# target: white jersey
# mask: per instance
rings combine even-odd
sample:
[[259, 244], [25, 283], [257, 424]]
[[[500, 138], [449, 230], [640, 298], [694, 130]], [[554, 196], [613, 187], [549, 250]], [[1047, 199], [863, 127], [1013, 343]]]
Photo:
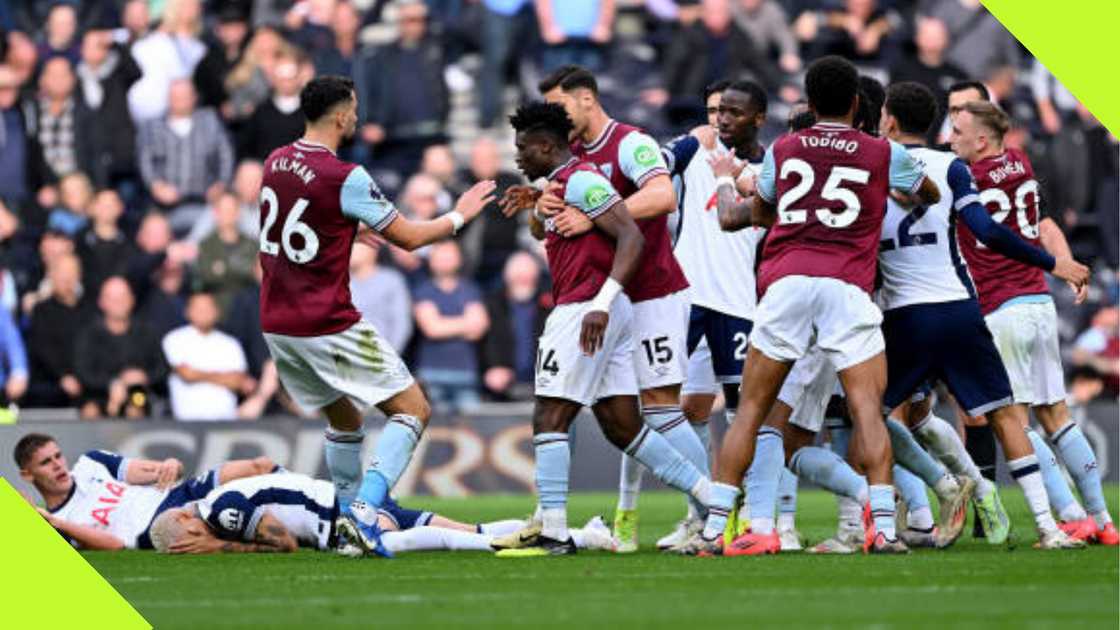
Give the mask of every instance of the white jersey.
[[940, 188], [940, 201], [934, 205], [904, 210], [892, 197], [889, 201], [882, 227], [879, 258], [882, 285], [877, 294], [877, 300], [883, 311], [921, 303], [941, 303], [968, 299], [975, 296], [969, 291], [972, 284], [965, 261], [960, 254], [957, 239], [958, 211], [976, 200], [972, 178], [967, 166], [952, 153], [919, 147], [908, 149], [909, 153], [923, 167], [925, 174]]
[[[719, 225], [716, 192], [716, 178], [708, 162], [712, 152], [701, 145], [684, 172], [682, 181], [683, 199], [680, 208], [679, 233], [674, 252], [690, 285], [690, 298], [692, 303], [722, 313], [750, 320], [756, 304], [755, 263], [757, 248], [765, 233], [761, 228], [748, 228], [735, 232], [724, 232]], [[761, 167], [760, 163], [746, 165], [752, 175], [757, 175]], [[717, 150], [727, 151], [721, 144]]]
[[[135, 549], [140, 535], [146, 531], [155, 515], [157, 509], [170, 493], [170, 489], [159, 490], [153, 485], [132, 485], [124, 482], [129, 461], [117, 454], [102, 451], [91, 451], [78, 458], [71, 472], [73, 484], [70, 496], [58, 507], [50, 511], [53, 515], [71, 523], [92, 527], [106, 532], [121, 540], [128, 549]], [[71, 544], [78, 546], [75, 540], [70, 540]]]
[[334, 521], [339, 513], [334, 486], [331, 482], [314, 479], [305, 475], [284, 472], [238, 479], [217, 487], [195, 505], [199, 516], [208, 522], [221, 539], [251, 541], [263, 515], [268, 514], [277, 519], [297, 541], [300, 546], [321, 549], [328, 549]]

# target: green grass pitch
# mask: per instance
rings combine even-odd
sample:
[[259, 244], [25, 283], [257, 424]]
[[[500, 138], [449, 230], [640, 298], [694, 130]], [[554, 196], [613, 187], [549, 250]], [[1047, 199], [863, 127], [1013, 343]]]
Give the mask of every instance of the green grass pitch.
[[[568, 558], [498, 559], [489, 554], [436, 552], [402, 555], [393, 561], [353, 560], [310, 551], [287, 555], [169, 557], [147, 552], [85, 553], [89, 561], [157, 628], [260, 628], [673, 628], [677, 629], [793, 627], [1002, 628], [1117, 628], [1120, 621], [1120, 551], [1096, 546], [1085, 551], [1045, 552], [1032, 549], [1034, 530], [1021, 493], [1009, 487], [1003, 495], [1021, 541], [1015, 550], [991, 547], [966, 535], [948, 552], [920, 551], [905, 557], [817, 557], [794, 553], [762, 558], [679, 558], [658, 554], [651, 546], [684, 511], [681, 497], [667, 493], [647, 493], [641, 497], [641, 537], [650, 549], [628, 556], [589, 552]], [[416, 499], [404, 505], [433, 509], [464, 522], [515, 517], [529, 511], [533, 500], [527, 496], [492, 496], [458, 500]], [[799, 529], [812, 542], [831, 534], [835, 525], [835, 500], [820, 491], [800, 494]], [[580, 494], [571, 499], [571, 522], [578, 525], [595, 513], [612, 514], [614, 495]], [[1117, 513], [1117, 486], [1106, 488], [1113, 514]]]

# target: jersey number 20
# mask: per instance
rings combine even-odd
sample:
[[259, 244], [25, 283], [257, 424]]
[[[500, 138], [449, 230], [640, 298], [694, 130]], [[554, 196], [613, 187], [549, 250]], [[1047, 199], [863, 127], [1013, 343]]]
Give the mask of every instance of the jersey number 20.
[[[850, 189], [843, 187], [845, 181], [863, 185], [869, 183], [870, 171], [848, 167], [834, 166], [820, 193], [821, 198], [830, 201], [838, 201], [844, 204], [844, 211], [836, 213], [827, 208], [816, 209], [815, 214], [820, 223], [829, 228], [844, 228], [855, 222], [862, 208], [858, 196]], [[805, 223], [808, 218], [808, 210], [790, 208], [808, 194], [815, 184], [815, 174], [813, 168], [803, 160], [795, 158], [783, 161], [779, 176], [783, 181], [791, 175], [798, 175], [800, 182], [780, 197], [777, 210], [779, 223], [784, 225]]]
[[[992, 221], [1002, 224], [1013, 209], [1017, 211], [1016, 215], [1020, 234], [1027, 239], [1038, 239], [1040, 234], [1039, 224], [1041, 217], [1037, 208], [1039, 187], [1038, 182], [1033, 178], [1022, 183], [1015, 191], [1014, 203], [1007, 193], [998, 188], [991, 188], [981, 191], [979, 195], [979, 202], [986, 207], [993, 203], [999, 208], [992, 216]], [[987, 249], [984, 244], [977, 242], [977, 249]], [[1034, 219], [1032, 224], [1031, 213], [1034, 209]]]
[[[285, 255], [292, 263], [304, 264], [314, 259], [319, 249], [319, 239], [310, 226], [299, 220], [311, 202], [302, 198], [298, 199], [287, 215], [282, 228], [280, 243], [269, 240], [269, 235], [276, 221], [279, 208], [279, 200], [274, 190], [269, 187], [263, 187], [261, 193], [261, 204], [267, 211], [259, 242], [260, 252], [277, 257], [282, 246]], [[292, 237], [297, 234], [302, 237], [303, 245], [298, 249], [293, 245]]]

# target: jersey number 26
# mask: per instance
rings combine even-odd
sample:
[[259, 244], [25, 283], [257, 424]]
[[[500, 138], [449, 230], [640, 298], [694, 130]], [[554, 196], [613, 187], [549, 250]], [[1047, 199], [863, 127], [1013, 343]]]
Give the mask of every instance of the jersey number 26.
[[[282, 246], [285, 255], [292, 263], [304, 264], [314, 259], [319, 249], [319, 239], [310, 226], [299, 220], [309, 205], [309, 200], [301, 198], [297, 200], [286, 216], [282, 229], [279, 243], [269, 240], [270, 233], [276, 221], [279, 208], [279, 200], [274, 190], [266, 186], [261, 190], [261, 204], [267, 212], [259, 239], [260, 252], [277, 257]], [[297, 234], [302, 237], [303, 245], [298, 249], [294, 246], [292, 237]]]

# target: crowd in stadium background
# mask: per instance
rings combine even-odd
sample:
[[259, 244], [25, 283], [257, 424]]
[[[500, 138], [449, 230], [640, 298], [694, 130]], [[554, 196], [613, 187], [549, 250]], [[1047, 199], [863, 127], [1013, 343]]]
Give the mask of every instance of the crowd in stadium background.
[[[1074, 402], [1116, 396], [1120, 363], [1118, 252], [1120, 168], [1117, 140], [981, 6], [977, 0], [134, 0], [0, 0], [0, 305], [0, 369], [6, 401], [25, 407], [77, 408], [85, 418], [112, 415], [199, 415], [230, 419], [294, 410], [282, 392], [260, 333], [257, 268], [258, 196], [262, 159], [303, 132], [298, 91], [315, 74], [349, 74], [357, 83], [360, 131], [341, 157], [363, 164], [404, 213], [422, 219], [445, 213], [456, 196], [477, 180], [496, 179], [501, 191], [523, 180], [511, 167], [512, 139], [505, 117], [512, 103], [535, 97], [537, 78], [563, 64], [578, 63], [596, 72], [608, 113], [666, 140], [704, 122], [702, 88], [718, 78], [753, 78], [772, 94], [766, 143], [781, 133], [789, 106], [799, 100], [803, 67], [818, 56], [841, 53], [877, 79], [923, 81], [943, 99], [951, 83], [978, 79], [1018, 124], [1008, 142], [1028, 151], [1042, 186], [1044, 207], [1066, 232], [1076, 257], [1094, 269], [1089, 301], [1079, 306], [1063, 283], [1053, 286]], [[359, 309], [404, 356], [438, 407], [468, 409], [479, 401], [530, 398], [537, 337], [550, 304], [540, 248], [520, 221], [490, 209], [457, 239], [416, 253], [357, 246], [351, 263], [353, 298]], [[216, 324], [227, 335], [202, 335]], [[214, 295], [188, 301], [199, 290]]]

